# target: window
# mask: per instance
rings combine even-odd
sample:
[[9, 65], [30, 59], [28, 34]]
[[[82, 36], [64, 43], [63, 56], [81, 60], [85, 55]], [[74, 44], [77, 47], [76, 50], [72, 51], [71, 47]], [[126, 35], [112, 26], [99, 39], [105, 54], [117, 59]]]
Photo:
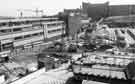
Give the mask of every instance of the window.
[[41, 32], [40, 31], [40, 35], [43, 35], [45, 33]]
[[42, 22], [48, 22], [50, 20], [42, 20]]
[[52, 24], [47, 24], [48, 27], [52, 26], [50, 25]]
[[47, 32], [49, 33], [53, 33], [63, 30], [61, 29], [55, 29], [57, 30], [51, 30]]
[[25, 21], [24, 24], [32, 24], [32, 21]]
[[40, 33], [36, 33], [32, 34], [32, 36], [38, 36], [39, 34]]
[[22, 31], [32, 30], [32, 27], [25, 27], [21, 29], [23, 30]]
[[0, 27], [4, 26], [8, 26], [8, 23], [0, 23]]
[[30, 35], [25, 35], [24, 38], [28, 38], [32, 36]]
[[53, 27], [57, 25], [58, 24], [55, 23], [51, 24], [47, 24], [48, 27]]
[[6, 33], [6, 30], [0, 30], [1, 33]]
[[23, 38], [22, 36], [18, 36], [20, 37], [15, 37], [14, 40], [19, 40]]
[[36, 23], [31, 25], [34, 27], [41, 26], [41, 23]]
[[13, 26], [13, 23], [11, 22], [8, 23], [9, 26]]
[[21, 31], [22, 31], [22, 28], [17, 28], [13, 29], [14, 32]]
[[11, 32], [11, 29], [3, 29], [5, 30], [0, 30], [1, 33], [7, 33]]
[[41, 29], [41, 26], [34, 26], [36, 27], [31, 27], [34, 29]]
[[62, 23], [57, 23], [58, 26], [62, 26], [64, 24]]

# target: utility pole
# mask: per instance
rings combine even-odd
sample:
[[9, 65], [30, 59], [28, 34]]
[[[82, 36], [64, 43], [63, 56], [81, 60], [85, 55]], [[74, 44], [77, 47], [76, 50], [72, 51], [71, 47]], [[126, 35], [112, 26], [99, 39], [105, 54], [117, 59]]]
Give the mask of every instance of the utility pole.
[[20, 17], [23, 17], [23, 12], [20, 12]]
[[19, 11], [19, 17], [23, 18], [21, 17], [23, 17], [23, 12], [21, 10], [17, 10]]

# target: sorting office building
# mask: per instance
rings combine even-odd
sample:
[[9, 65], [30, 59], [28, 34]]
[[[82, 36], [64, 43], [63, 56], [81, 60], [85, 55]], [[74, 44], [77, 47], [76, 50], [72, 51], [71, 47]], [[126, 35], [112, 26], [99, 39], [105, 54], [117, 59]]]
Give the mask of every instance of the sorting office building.
[[21, 48], [25, 47], [25, 45], [35, 45], [40, 42], [47, 41], [48, 39], [55, 38], [53, 39], [61, 37], [65, 32], [65, 25], [63, 21], [61, 21], [57, 18], [20, 18], [18, 19], [12, 19], [0, 20], [0, 55], [8, 55], [11, 51], [11, 50], [22, 47]]

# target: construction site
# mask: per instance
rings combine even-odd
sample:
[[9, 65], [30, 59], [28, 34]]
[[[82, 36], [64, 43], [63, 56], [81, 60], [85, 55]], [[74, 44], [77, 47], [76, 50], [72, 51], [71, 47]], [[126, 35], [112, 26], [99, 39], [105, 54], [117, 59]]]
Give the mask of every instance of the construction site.
[[[109, 5], [109, 2], [104, 3], [100, 4], [94, 4], [82, 2], [82, 8], [72, 9], [65, 9], [57, 14], [58, 15], [48, 16], [44, 15], [44, 10], [39, 10], [37, 7], [35, 10], [29, 9], [16, 9], [19, 13], [19, 17], [9, 18], [11, 17], [2, 17], [0, 20], [0, 84], [135, 84], [135, 31], [135, 14], [134, 9], [135, 5]], [[37, 17], [24, 17], [25, 12], [30, 12], [34, 13]], [[117, 8], [117, 10], [114, 9]]]

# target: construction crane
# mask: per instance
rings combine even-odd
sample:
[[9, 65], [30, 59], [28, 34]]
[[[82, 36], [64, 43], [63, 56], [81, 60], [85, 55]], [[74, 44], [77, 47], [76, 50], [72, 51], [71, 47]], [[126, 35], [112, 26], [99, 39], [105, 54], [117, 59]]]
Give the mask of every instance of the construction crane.
[[39, 10], [37, 7], [35, 10], [31, 9], [18, 9], [17, 11], [21, 12], [20, 13], [20, 17], [23, 17], [23, 12], [25, 11], [29, 12], [33, 12], [37, 15], [35, 16], [39, 16], [39, 14], [40, 12], [42, 16], [44, 14], [44, 10]]

